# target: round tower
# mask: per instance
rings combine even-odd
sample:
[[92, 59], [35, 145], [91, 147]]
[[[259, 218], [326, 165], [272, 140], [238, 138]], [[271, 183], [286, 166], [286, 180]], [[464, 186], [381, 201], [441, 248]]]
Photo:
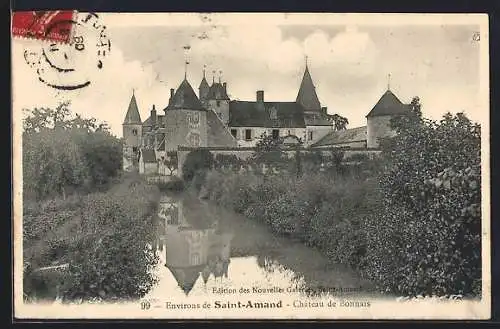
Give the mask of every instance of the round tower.
[[408, 114], [408, 105], [403, 104], [392, 91], [388, 89], [382, 96], [366, 117], [367, 119], [367, 148], [379, 148], [381, 139], [394, 136], [395, 132], [390, 125], [392, 118], [398, 116]]

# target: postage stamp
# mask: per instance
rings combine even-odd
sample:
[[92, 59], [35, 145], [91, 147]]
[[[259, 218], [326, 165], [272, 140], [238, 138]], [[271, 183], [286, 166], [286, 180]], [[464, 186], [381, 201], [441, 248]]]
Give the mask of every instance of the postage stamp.
[[102, 69], [106, 58], [111, 50], [111, 42], [107, 36], [106, 27], [100, 20], [98, 15], [94, 13], [79, 13], [71, 11], [63, 12], [54, 11], [54, 12], [27, 12], [14, 13], [12, 32], [14, 38], [20, 37], [44, 41], [34, 46], [25, 48], [23, 56], [25, 61], [33, 70], [40, 82], [48, 87], [58, 90], [65, 91], [79, 90], [91, 84], [91, 73]]
[[14, 13], [12, 31], [14, 250], [14, 313], [17, 319], [419, 319], [489, 319], [491, 310], [488, 19], [486, 15], [365, 14], [91, 13], [68, 11]]
[[41, 40], [56, 42], [66, 43], [71, 40], [71, 24], [75, 13], [72, 11], [26, 11], [24, 12], [14, 12], [12, 15], [12, 35], [15, 37], [40, 39]]

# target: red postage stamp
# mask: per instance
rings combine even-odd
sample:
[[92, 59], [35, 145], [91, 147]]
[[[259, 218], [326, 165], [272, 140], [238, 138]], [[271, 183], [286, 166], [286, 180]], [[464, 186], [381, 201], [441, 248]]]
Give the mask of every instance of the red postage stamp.
[[70, 10], [64, 11], [31, 11], [13, 12], [12, 17], [12, 35], [16, 37], [36, 39], [58, 42], [67, 43], [71, 40], [72, 24], [75, 12]]

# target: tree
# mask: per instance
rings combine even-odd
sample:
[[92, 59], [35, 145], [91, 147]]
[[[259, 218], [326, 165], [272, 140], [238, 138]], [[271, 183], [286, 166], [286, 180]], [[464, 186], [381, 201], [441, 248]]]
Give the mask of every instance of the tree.
[[405, 295], [432, 294], [480, 294], [481, 262], [480, 253], [481, 243], [481, 204], [480, 183], [481, 177], [480, 126], [472, 122], [462, 113], [453, 115], [447, 112], [439, 122], [423, 118], [419, 98], [413, 98], [410, 115], [395, 119], [392, 124], [398, 133], [382, 148], [385, 168], [379, 178], [383, 199], [382, 212], [365, 222], [367, 229], [367, 275], [378, 280], [386, 290]]
[[[36, 108], [30, 112], [28, 116], [23, 120], [23, 124], [24, 132], [29, 133], [35, 132], [39, 132], [44, 129], [53, 129], [60, 128], [65, 129], [69, 127], [70, 123], [67, 119], [70, 114], [69, 106], [71, 102], [61, 102], [55, 109], [45, 108]], [[30, 110], [25, 109], [26, 112]]]
[[91, 189], [105, 184], [118, 173], [121, 167], [122, 149], [120, 140], [110, 134], [106, 123], [98, 123], [95, 118], [83, 118], [77, 114], [73, 119], [69, 107], [69, 102], [65, 102], [58, 105], [55, 109], [45, 108], [36, 108], [30, 112], [24, 121], [23, 142], [23, 180], [25, 196], [39, 199], [59, 195], [65, 198], [68, 189]]
[[29, 113], [27, 117], [23, 120], [23, 129], [24, 133], [30, 133], [39, 132], [45, 129], [80, 129], [89, 132], [93, 132], [100, 131], [109, 133], [109, 125], [105, 122], [98, 123], [96, 118], [84, 118], [79, 114], [75, 114], [74, 118], [71, 118], [72, 114], [70, 108], [70, 101], [66, 101], [59, 104], [55, 109], [47, 108], [36, 108], [32, 110], [26, 109], [24, 111]]
[[332, 123], [334, 124], [334, 129], [338, 131], [339, 130], [344, 130], [348, 127], [347, 126], [349, 123], [348, 119], [337, 114], [332, 114], [334, 115], [327, 114], [327, 120]]
[[280, 140], [274, 138], [270, 135], [263, 135], [255, 147], [255, 152], [251, 155], [250, 161], [257, 165], [264, 164], [271, 167], [282, 167], [287, 159], [285, 154], [282, 149], [282, 145]]

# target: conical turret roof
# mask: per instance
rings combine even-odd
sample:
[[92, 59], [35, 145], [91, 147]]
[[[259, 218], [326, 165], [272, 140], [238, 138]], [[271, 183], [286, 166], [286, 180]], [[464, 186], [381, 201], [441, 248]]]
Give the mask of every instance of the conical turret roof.
[[301, 84], [299, 90], [296, 100], [296, 102], [302, 105], [305, 110], [315, 110], [320, 111], [321, 107], [309, 70], [307, 64], [306, 67]]
[[190, 110], [204, 110], [204, 109], [199, 99], [196, 95], [192, 87], [186, 79], [184, 79], [178, 88], [173, 97], [169, 105], [169, 109], [174, 110], [183, 110], [181, 109]]
[[408, 105], [402, 103], [394, 93], [388, 89], [381, 97], [372, 109], [367, 115], [366, 117], [390, 115], [407, 114], [409, 109]]
[[204, 76], [200, 83], [199, 88], [200, 90], [204, 89], [208, 89], [210, 87], [205, 77], [206, 76]]
[[204, 266], [193, 266], [189, 267], [179, 268], [168, 266], [169, 269], [180, 287], [187, 296], [194, 286]]
[[123, 124], [141, 124], [142, 122], [139, 112], [137, 102], [135, 96], [135, 94], [133, 94], [131, 99], [129, 105]]

